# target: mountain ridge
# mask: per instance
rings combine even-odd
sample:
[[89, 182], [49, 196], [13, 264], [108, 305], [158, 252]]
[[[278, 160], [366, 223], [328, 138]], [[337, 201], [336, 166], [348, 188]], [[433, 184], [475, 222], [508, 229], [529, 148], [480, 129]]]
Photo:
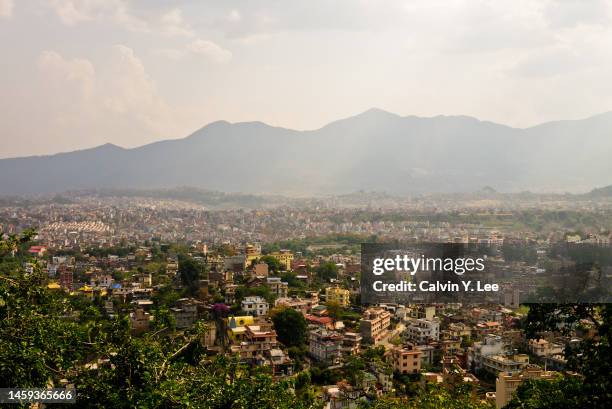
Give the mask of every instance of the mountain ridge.
[[507, 191], [533, 190], [586, 192], [596, 186], [608, 186], [612, 168], [607, 159], [612, 156], [612, 111], [580, 120], [550, 122], [527, 128], [515, 128], [467, 116], [440, 116], [430, 117], [402, 116], [374, 108], [354, 116], [337, 120], [315, 130], [300, 131], [269, 125], [258, 121], [231, 123], [227, 121], [214, 121], [183, 138], [163, 140], [133, 148], [125, 148], [109, 143], [87, 149], [50, 155], [0, 159], [0, 194], [46, 193], [89, 188], [167, 188], [186, 185], [229, 192], [285, 194], [319, 194], [342, 193], [360, 190], [384, 190], [394, 193], [411, 193], [469, 191], [488, 185]]

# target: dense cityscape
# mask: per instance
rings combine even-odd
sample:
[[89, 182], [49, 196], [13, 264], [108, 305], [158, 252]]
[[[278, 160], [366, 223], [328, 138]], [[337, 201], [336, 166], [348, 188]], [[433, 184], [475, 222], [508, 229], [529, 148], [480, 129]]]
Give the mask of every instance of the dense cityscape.
[[[3, 318], [0, 374], [4, 385], [38, 386], [45, 384], [75, 387], [82, 406], [181, 407], [180, 389], [152, 392], [147, 387], [167, 387], [168, 378], [182, 384], [203, 375], [197, 371], [214, 371], [219, 359], [252, 381], [263, 376], [283, 388], [281, 401], [262, 405], [281, 407], [283, 403], [332, 409], [370, 407], [538, 407], [526, 397], [546, 390], [540, 381], [568, 390], [579, 387], [595, 388], [589, 407], [604, 407], [609, 401], [609, 378], [591, 386], [592, 362], [577, 360], [572, 351], [609, 348], [607, 306], [580, 306], [572, 322], [538, 321], [538, 314], [553, 314], [557, 305], [523, 305], [520, 300], [528, 294], [532, 277], [576, 265], [578, 261], [554, 251], [560, 244], [583, 244], [602, 249], [591, 268], [608, 277], [612, 275], [610, 252], [612, 208], [609, 198], [550, 196], [506, 197], [489, 191], [467, 197], [387, 198], [376, 208], [377, 195], [360, 193], [348, 198], [302, 199], [293, 204], [254, 209], [239, 208], [209, 209], [196, 202], [163, 198], [69, 194], [47, 198], [5, 199], [1, 211], [3, 294], [19, 294], [8, 279], [23, 275], [61, 307], [43, 307], [53, 311], [62, 326], [77, 326], [88, 330], [57, 342], [69, 342], [71, 361], [60, 351], [46, 351], [42, 362], [7, 364], [8, 354], [24, 357], [47, 342], [24, 323], [13, 327], [9, 300], [2, 298]], [[520, 282], [500, 295], [498, 304], [474, 305], [457, 303], [363, 305], [360, 300], [360, 243], [397, 241], [478, 244], [489, 248], [496, 269], [520, 273]], [[163, 371], [151, 356], [156, 348], [168, 348], [169, 357], [160, 364], [185, 374], [150, 375], [149, 371]], [[143, 375], [133, 368], [134, 350], [124, 350], [126, 344], [141, 347]], [[202, 402], [192, 399], [194, 407], [226, 407], [207, 398]], [[101, 347], [73, 347], [81, 336]], [[123, 345], [105, 337], [117, 337], [123, 324]], [[145, 392], [154, 401], [137, 404]], [[10, 337], [23, 337], [24, 345], [13, 344]], [[127, 370], [127, 379], [109, 378]], [[32, 365], [43, 365], [41, 370], [28, 372]], [[255, 407], [257, 400], [249, 400], [245, 407]], [[91, 386], [94, 379], [109, 381]]]

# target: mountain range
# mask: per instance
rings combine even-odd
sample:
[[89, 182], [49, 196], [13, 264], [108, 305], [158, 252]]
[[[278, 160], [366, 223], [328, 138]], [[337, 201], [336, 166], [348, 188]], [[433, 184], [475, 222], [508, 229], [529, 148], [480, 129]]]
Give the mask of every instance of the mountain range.
[[270, 126], [260, 122], [231, 123], [224, 121], [213, 122], [185, 138], [162, 141], [131, 149], [108, 144], [89, 149], [46, 156], [0, 159], [0, 195], [36, 194], [95, 188], [132, 188], [147, 189], [191, 186], [228, 192], [297, 195], [339, 194], [359, 190], [385, 191], [395, 194], [466, 192], [490, 186], [499, 191], [515, 192], [523, 190], [557, 192], [582, 192], [612, 183], [612, 111], [582, 120], [555, 121], [528, 128], [520, 129], [463, 116], [439, 116], [428, 118], [398, 115], [377, 109], [372, 109], [358, 115], [333, 122], [317, 130], [300, 131]]

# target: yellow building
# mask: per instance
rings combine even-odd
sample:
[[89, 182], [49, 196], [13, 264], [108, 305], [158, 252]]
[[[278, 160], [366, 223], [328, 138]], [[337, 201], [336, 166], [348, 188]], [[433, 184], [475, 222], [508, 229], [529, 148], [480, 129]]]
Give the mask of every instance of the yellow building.
[[261, 247], [257, 245], [247, 244], [245, 250], [246, 257], [245, 262], [245, 267], [247, 267], [251, 266], [252, 262], [257, 259], [261, 257]]
[[254, 317], [249, 315], [245, 316], [231, 316], [227, 318], [228, 327], [227, 329], [229, 338], [233, 342], [239, 342], [243, 341], [246, 333], [246, 325], [254, 325]]
[[338, 287], [327, 287], [326, 290], [326, 303], [337, 303], [344, 307], [348, 306], [350, 303], [350, 294], [349, 290]]
[[278, 252], [274, 252], [269, 255], [279, 260], [279, 261], [283, 264], [286, 271], [290, 271], [291, 269], [291, 265], [294, 257], [292, 252], [289, 250], [282, 249]]

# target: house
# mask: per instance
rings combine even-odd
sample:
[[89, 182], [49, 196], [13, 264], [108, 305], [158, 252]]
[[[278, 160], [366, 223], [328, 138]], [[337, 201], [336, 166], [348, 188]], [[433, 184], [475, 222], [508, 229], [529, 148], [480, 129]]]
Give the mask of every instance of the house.
[[267, 315], [269, 309], [269, 305], [267, 301], [263, 297], [257, 296], [248, 296], [243, 299], [241, 303], [241, 309], [247, 314], [255, 316], [263, 316]]
[[543, 339], [529, 339], [529, 350], [535, 355], [541, 357], [563, 354], [564, 348], [562, 345], [553, 343]]
[[288, 283], [281, 281], [281, 277], [267, 277], [266, 282], [267, 287], [269, 287], [271, 292], [278, 298], [283, 298], [287, 297], [288, 291]]
[[431, 340], [435, 341], [439, 340], [439, 320], [435, 318], [431, 320], [423, 319], [418, 319], [406, 327], [404, 334], [405, 338], [409, 341], [418, 344], [425, 344]]
[[387, 334], [390, 327], [391, 313], [382, 308], [369, 308], [364, 313], [363, 317], [360, 321], [360, 329], [364, 342], [370, 343], [375, 345], [383, 339]]
[[341, 357], [343, 336], [339, 333], [321, 328], [313, 330], [309, 332], [309, 351], [311, 356], [316, 360], [329, 365], [339, 364]]
[[149, 328], [151, 319], [151, 315], [142, 308], [138, 308], [131, 312], [129, 316], [131, 327], [131, 331], [133, 335], [137, 335], [147, 331]]
[[42, 257], [45, 253], [47, 249], [45, 246], [32, 246], [28, 249], [28, 253], [34, 256], [38, 257]]
[[345, 355], [355, 355], [359, 354], [361, 345], [362, 337], [359, 333], [349, 332], [345, 332], [342, 343], [342, 353]]
[[177, 329], [182, 329], [190, 327], [198, 318], [198, 304], [200, 303], [193, 299], [187, 298], [184, 298], [177, 300], [175, 307], [171, 308], [170, 310], [173, 315], [175, 319], [175, 324]]
[[392, 349], [390, 354], [392, 366], [394, 371], [401, 374], [415, 374], [420, 372], [422, 351], [414, 346], [412, 343], [405, 346], [399, 346]]

